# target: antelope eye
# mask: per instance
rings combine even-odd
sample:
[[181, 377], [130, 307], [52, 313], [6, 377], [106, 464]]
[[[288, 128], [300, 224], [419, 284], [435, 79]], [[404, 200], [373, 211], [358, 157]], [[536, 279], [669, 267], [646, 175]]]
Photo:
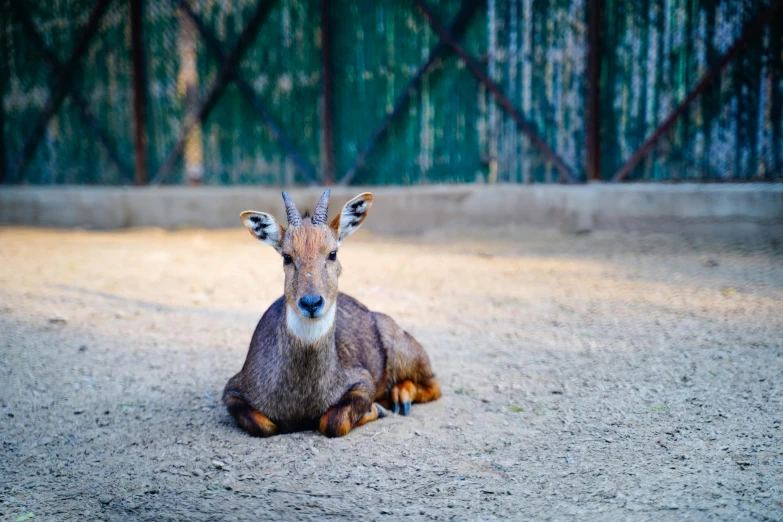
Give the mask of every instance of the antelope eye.
[[329, 253], [328, 259], [331, 261], [335, 261], [337, 257], [337, 252], [335, 251], [333, 251]]
[[292, 263], [293, 261], [292, 257], [288, 254], [283, 254], [282, 257], [283, 257], [284, 265], [288, 265]]

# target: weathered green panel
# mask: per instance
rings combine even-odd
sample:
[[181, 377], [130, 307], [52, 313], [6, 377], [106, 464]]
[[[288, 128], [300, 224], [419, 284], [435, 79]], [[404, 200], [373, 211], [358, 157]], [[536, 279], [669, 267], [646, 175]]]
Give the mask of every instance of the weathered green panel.
[[[77, 67], [71, 83], [83, 96], [99, 124], [106, 132], [128, 169], [132, 166], [132, 144], [130, 130], [130, 106], [127, 102], [130, 91], [127, 37], [125, 33], [127, 4], [115, 1], [104, 16], [99, 29]], [[9, 181], [38, 184], [65, 183], [116, 184], [122, 181], [122, 176], [98, 142], [79, 111], [67, 97], [47, 126], [33, 157], [20, 180], [13, 178]], [[10, 73], [3, 99], [6, 116], [4, 132], [9, 167], [17, 162], [23, 146], [34, 130], [40, 113], [50, 96], [50, 87], [56, 79], [54, 72], [18, 21], [14, 10], [10, 8], [10, 24], [3, 28], [2, 37], [6, 39], [8, 52], [4, 58]], [[48, 47], [63, 64], [67, 61], [94, 5], [90, 0], [69, 0], [46, 2], [26, 2], [25, 8]]]
[[[634, 3], [608, 0], [604, 24], [608, 28], [603, 65], [608, 69], [603, 85], [603, 173], [610, 177], [677, 105], [738, 38], [744, 26], [769, 3], [756, 0], [646, 0]], [[700, 180], [705, 181], [756, 180], [779, 178], [781, 174], [781, 96], [782, 92], [780, 52], [783, 22], [783, 10], [762, 33], [751, 39], [740, 54], [677, 122], [673, 130], [658, 142], [653, 151], [634, 171], [630, 179], [660, 181]]]
[[[334, 44], [336, 60], [335, 75], [335, 135], [337, 172], [340, 177], [349, 169], [376, 129], [391, 111], [396, 100], [438, 41], [437, 36], [412, 2], [408, 3], [338, 0], [334, 4], [334, 19], [339, 21]], [[447, 53], [425, 78], [420, 89], [411, 97], [399, 119], [393, 122], [388, 133], [368, 157], [365, 168], [359, 170], [353, 182], [360, 184], [404, 184], [452, 181], [474, 181], [483, 171], [478, 144], [477, 82], [452, 53]], [[485, 26], [481, 16], [476, 16], [462, 41], [471, 54], [478, 54], [482, 47]], [[459, 9], [459, 2], [430, 2], [441, 21], [447, 25]]]
[[[319, 104], [321, 93], [320, 56], [320, 20], [317, 0], [300, 1], [282, 0], [277, 2], [240, 64], [242, 75], [252, 86], [277, 123], [307, 160], [318, 170], [319, 165], [321, 132], [319, 114]], [[205, 183], [251, 183], [282, 184], [287, 179], [296, 183], [303, 183], [306, 179], [295, 170], [260, 118], [233, 84], [220, 101], [204, 127]], [[202, 18], [225, 44], [226, 51], [232, 48], [255, 8], [255, 1], [246, 0], [237, 4], [230, 16], [214, 2], [201, 2], [197, 10]], [[204, 50], [209, 59], [200, 61], [201, 78], [214, 78], [220, 65]]]
[[[584, 176], [586, 156], [585, 149], [585, 110], [587, 47], [585, 0], [489, 0], [488, 5], [489, 14], [495, 9], [494, 21], [496, 49], [492, 50], [492, 40], [488, 40], [489, 60], [495, 55], [495, 78], [514, 104], [534, 126], [538, 132], [580, 177]], [[492, 141], [497, 139], [498, 179], [512, 182], [529, 181], [545, 182], [557, 179], [557, 172], [541, 153], [519, 134], [510, 118], [501, 114], [495, 138], [490, 125], [493, 118], [488, 119], [487, 137], [489, 148], [494, 148]]]
[[[610, 178], [739, 36], [743, 26], [767, 3], [760, 0], [604, 0], [601, 88], [601, 144], [603, 177]], [[432, 69], [352, 181], [357, 184], [403, 184], [488, 181], [511, 182], [552, 182], [558, 173], [526, 139], [454, 53], [448, 51]], [[585, 0], [487, 0], [477, 11], [461, 41], [554, 150], [584, 179], [587, 39]], [[637, 180], [724, 180], [779, 179], [783, 172], [783, 11], [739, 56], [629, 176]], [[346, 173], [438, 39], [412, 1], [332, 0], [334, 51], [334, 150], [338, 180]], [[7, 183], [127, 183], [134, 165], [128, 2], [114, 0], [72, 79], [120, 158], [119, 170], [69, 97], [54, 115], [21, 179], [8, 176]], [[323, 156], [320, 0], [278, 0], [238, 67], [261, 101], [307, 161], [320, 171]], [[186, 21], [170, 1], [146, 1], [144, 13], [144, 45], [146, 54], [148, 166], [153, 177], [180, 136], [186, 113], [211, 89], [221, 65], [195, 32], [188, 40]], [[201, 164], [204, 184], [282, 184], [306, 182], [235, 85], [230, 84], [187, 148], [188, 162], [181, 158], [166, 183], [184, 183], [185, 165]], [[32, 131], [56, 78], [11, 9], [2, 16], [2, 96], [7, 164], [13, 166]], [[50, 48], [66, 62], [95, 2], [91, 0], [22, 1]], [[252, 14], [257, 0], [191, 0], [192, 7], [229, 52]], [[428, 0], [443, 25], [447, 25], [460, 8], [460, 0]], [[188, 41], [194, 46], [194, 68], [185, 67]], [[196, 77], [192, 96], [187, 95], [187, 73]]]

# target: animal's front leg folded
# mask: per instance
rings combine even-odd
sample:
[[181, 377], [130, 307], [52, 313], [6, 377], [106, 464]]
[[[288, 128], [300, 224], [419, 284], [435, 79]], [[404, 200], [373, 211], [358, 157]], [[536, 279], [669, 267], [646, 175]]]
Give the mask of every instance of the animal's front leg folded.
[[384, 408], [377, 404], [373, 403], [374, 390], [369, 386], [363, 383], [356, 383], [343, 396], [339, 402], [322, 415], [319, 424], [319, 431], [329, 437], [340, 437], [346, 435], [354, 428], [386, 416], [387, 412]]
[[251, 435], [255, 436], [266, 437], [272, 436], [278, 433], [278, 426], [265, 415], [250, 406], [242, 397], [240, 393], [233, 390], [228, 390], [224, 396], [224, 401], [228, 408], [229, 412], [235, 419], [240, 426]]

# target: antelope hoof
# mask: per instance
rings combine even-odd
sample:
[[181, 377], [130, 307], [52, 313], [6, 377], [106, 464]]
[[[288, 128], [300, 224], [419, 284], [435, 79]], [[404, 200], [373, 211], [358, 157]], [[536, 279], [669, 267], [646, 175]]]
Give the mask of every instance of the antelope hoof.
[[[393, 414], [401, 414], [404, 416], [408, 416], [410, 413], [411, 404], [410, 400], [405, 402], [395, 402], [393, 405]], [[402, 406], [402, 411], [400, 412], [400, 406]]]
[[390, 412], [378, 403], [374, 403], [374, 405], [377, 411], [377, 416], [380, 420], [380, 418], [384, 418], [390, 415]]
[[400, 414], [400, 404], [402, 404], [402, 410], [401, 414], [404, 416], [408, 416], [410, 414], [411, 402], [402, 402], [404, 403], [395, 402], [393, 405], [393, 414]]
[[416, 385], [411, 380], [406, 380], [394, 386], [391, 391], [391, 401], [393, 405], [393, 409], [394, 413], [400, 413], [400, 407], [403, 416], [407, 416], [410, 414], [411, 402], [415, 399], [417, 391]]

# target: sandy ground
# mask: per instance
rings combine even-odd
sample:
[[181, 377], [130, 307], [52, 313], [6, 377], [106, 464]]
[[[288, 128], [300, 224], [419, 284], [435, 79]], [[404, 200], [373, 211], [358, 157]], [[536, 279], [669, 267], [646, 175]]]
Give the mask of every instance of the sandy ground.
[[273, 250], [256, 243], [244, 230], [167, 232], [152, 230], [107, 233], [0, 228], [0, 518], [11, 520], [227, 520], [306, 519], [409, 520], [550, 519], [556, 520], [783, 519], [783, 260], [776, 245], [722, 245], [676, 238], [604, 234], [577, 236], [530, 230], [477, 234], [442, 233], [413, 238], [379, 238], [360, 232], [346, 242], [340, 254], [344, 269], [341, 290], [394, 317], [426, 346], [445, 393], [439, 402], [415, 406], [411, 417], [386, 418], [333, 441], [313, 432], [255, 440], [237, 429], [218, 400], [226, 380], [241, 367], [255, 322], [282, 290], [282, 264]]

